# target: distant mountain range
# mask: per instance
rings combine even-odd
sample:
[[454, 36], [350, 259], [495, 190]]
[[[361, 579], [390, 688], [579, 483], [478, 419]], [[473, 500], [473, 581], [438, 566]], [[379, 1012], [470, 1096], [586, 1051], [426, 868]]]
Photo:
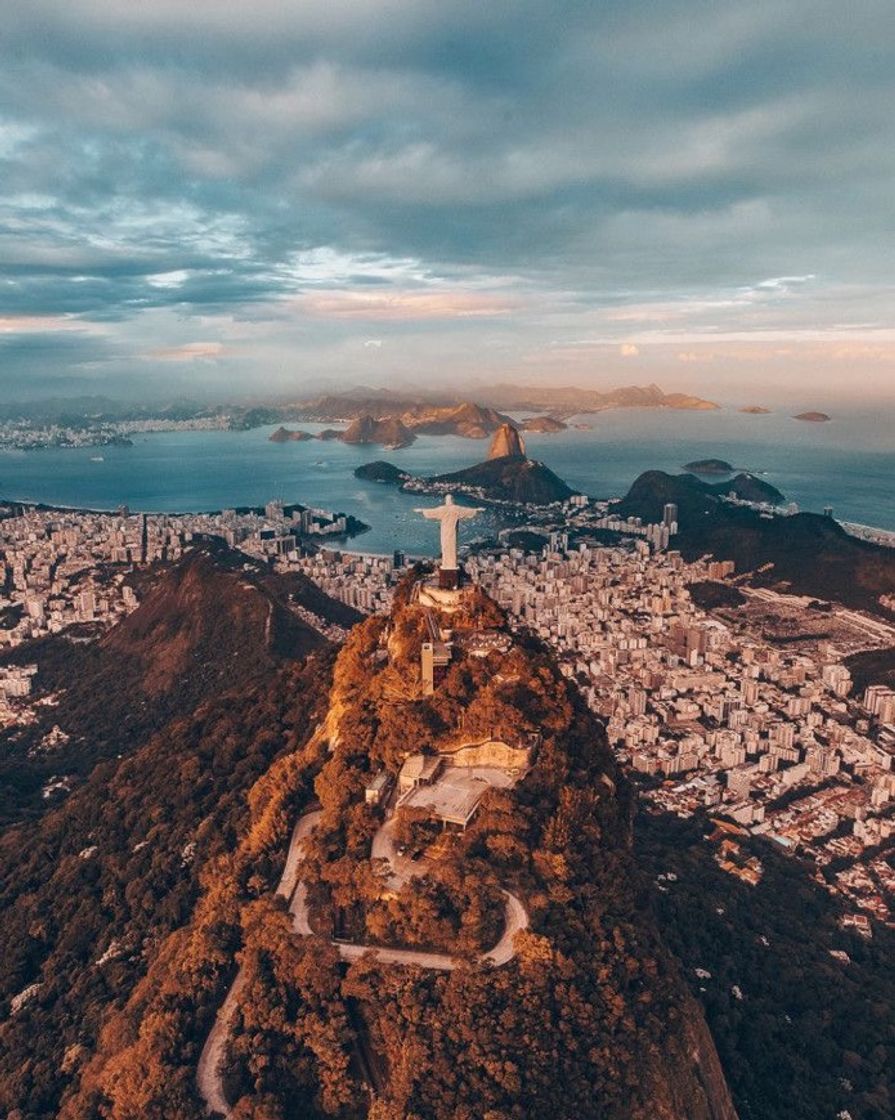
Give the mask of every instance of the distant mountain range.
[[[325, 436], [356, 444], [378, 444], [396, 449], [410, 445], [418, 434], [458, 436], [482, 440], [503, 427], [542, 433], [562, 432], [567, 426], [562, 417], [620, 407], [640, 407], [703, 410], [718, 408], [715, 403], [678, 393], [666, 394], [656, 386], [621, 388], [607, 393], [571, 388], [542, 390], [504, 385], [482, 391], [478, 401], [450, 398], [421, 399], [415, 396], [355, 390], [342, 394], [332, 394], [282, 407], [282, 417], [324, 423], [350, 423], [345, 431], [326, 431]], [[546, 414], [516, 421], [504, 411], [542, 411]], [[301, 437], [284, 432], [273, 437], [278, 442]], [[246, 422], [234, 418], [233, 425], [244, 427]], [[265, 422], [272, 422], [269, 410], [264, 410]]]
[[[552, 432], [563, 430], [568, 416], [624, 407], [709, 410], [719, 407], [713, 402], [679, 392], [666, 393], [656, 385], [623, 387], [605, 391], [573, 387], [547, 388], [502, 384], [460, 394], [445, 390], [412, 389], [401, 392], [364, 387], [307, 398], [208, 402], [188, 399], [148, 402], [124, 402], [101, 396], [59, 397], [33, 401], [0, 403], [0, 422], [87, 428], [131, 421], [189, 422], [214, 420], [237, 431], [296, 421], [331, 423], [362, 422], [360, 432], [331, 434], [348, 442], [380, 443], [392, 447], [406, 446], [417, 434], [454, 435], [485, 439], [505, 422], [529, 431]], [[380, 437], [374, 426], [387, 420], [408, 429], [397, 438]], [[538, 413], [519, 422], [511, 419], [507, 411]], [[291, 438], [284, 434], [277, 442]]]
[[518, 386], [509, 384], [479, 391], [479, 398], [499, 408], [523, 411], [545, 411], [556, 417], [566, 417], [581, 413], [596, 412], [614, 408], [633, 407], [704, 411], [718, 409], [719, 405], [711, 401], [680, 392], [666, 393], [656, 385], [621, 387], [605, 391], [572, 387], [544, 387]]
[[473, 400], [448, 394], [419, 395], [357, 389], [297, 403], [293, 406], [303, 418], [323, 422], [354, 419], [364, 415], [379, 417], [396, 414], [411, 429], [429, 434], [456, 434], [482, 439], [503, 423], [517, 423], [504, 413], [511, 411], [546, 413], [516, 425], [530, 430], [543, 431], [562, 430], [564, 418], [578, 414], [625, 407], [661, 408], [705, 411], [719, 408], [714, 402], [682, 393], [666, 393], [654, 384], [645, 387], [631, 386], [604, 391], [567, 387], [534, 387], [503, 384], [475, 389]]

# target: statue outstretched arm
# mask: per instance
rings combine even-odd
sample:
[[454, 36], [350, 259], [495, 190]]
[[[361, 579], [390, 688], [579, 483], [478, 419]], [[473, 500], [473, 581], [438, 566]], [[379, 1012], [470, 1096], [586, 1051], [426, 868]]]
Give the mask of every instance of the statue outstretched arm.
[[441, 516], [441, 510], [438, 508], [429, 507], [427, 508], [418, 508], [413, 511], [428, 519], [432, 519], [439, 520]]

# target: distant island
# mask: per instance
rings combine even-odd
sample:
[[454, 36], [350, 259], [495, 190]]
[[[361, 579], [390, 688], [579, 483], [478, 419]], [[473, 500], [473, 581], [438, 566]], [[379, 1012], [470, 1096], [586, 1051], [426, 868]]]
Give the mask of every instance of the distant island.
[[567, 430], [568, 424], [549, 415], [532, 417], [522, 420], [519, 426], [523, 431], [539, 433], [554, 433]]
[[825, 413], [817, 411], [807, 411], [796, 415], [792, 418], [801, 421], [817, 423], [822, 423], [830, 421], [831, 417]]
[[772, 410], [762, 406], [752, 405], [741, 407], [738, 411], [741, 413], [755, 415], [765, 415], [770, 414]]
[[380, 444], [393, 449], [397, 449], [409, 446], [415, 438], [414, 434], [405, 426], [399, 418], [393, 416], [377, 419], [368, 414], [355, 419], [340, 436], [341, 441], [348, 444]]
[[706, 459], [691, 461], [684, 465], [684, 469], [699, 474], [730, 474], [734, 472], [734, 468], [731, 464], [724, 460], [715, 458], [708, 458]]
[[269, 438], [270, 442], [279, 443], [308, 441], [314, 438], [310, 433], [299, 430], [289, 430], [281, 425]]
[[383, 460], [376, 460], [362, 465], [356, 468], [353, 473], [356, 478], [366, 481], [373, 481], [391, 485], [400, 485], [411, 479], [412, 475]]

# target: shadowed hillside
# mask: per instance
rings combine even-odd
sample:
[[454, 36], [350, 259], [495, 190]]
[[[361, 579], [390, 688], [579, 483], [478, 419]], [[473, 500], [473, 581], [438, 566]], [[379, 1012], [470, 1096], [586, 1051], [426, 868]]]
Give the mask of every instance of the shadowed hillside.
[[[245, 557], [215, 542], [205, 542], [177, 564], [137, 573], [140, 607], [97, 641], [74, 645], [67, 635], [49, 637], [17, 648], [9, 660], [40, 665], [34, 695], [55, 697], [55, 704], [41, 709], [37, 724], [15, 734], [0, 736], [5, 745], [0, 768], [0, 823], [8, 822], [24, 812], [44, 809], [48, 803], [38, 795], [49, 775], [85, 776], [97, 761], [131, 752], [145, 737], [177, 717], [191, 714], [204, 699], [234, 687], [246, 687], [272, 673], [286, 659], [302, 658], [326, 643], [319, 633], [289, 611], [290, 596], [328, 621], [350, 626], [359, 617], [356, 612], [328, 598], [302, 576], [273, 576], [254, 566], [245, 571]], [[48, 753], [35, 747], [55, 724], [70, 737], [68, 743]]]
[[725, 508], [721, 499], [732, 493], [741, 500], [776, 505], [785, 501], [784, 495], [772, 485], [746, 472], [740, 472], [728, 481], [710, 484], [692, 474], [672, 475], [656, 470], [643, 472], [635, 481], [625, 498], [614, 506], [614, 511], [623, 516], [641, 517], [645, 521], [652, 522], [661, 521], [665, 502], [677, 503], [680, 516], [692, 521]]
[[433, 482], [448, 483], [480, 490], [484, 498], [523, 503], [545, 505], [571, 497], [574, 492], [568, 485], [543, 463], [517, 455], [510, 455], [504, 457], [491, 459], [462, 470], [434, 477]]
[[751, 509], [732, 506], [720, 500], [718, 493], [726, 493], [727, 482], [713, 488], [690, 475], [672, 476], [655, 470], [642, 474], [614, 510], [624, 516], [638, 516], [647, 521], [660, 520], [665, 502], [677, 503], [680, 531], [673, 544], [690, 560], [708, 552], [720, 559], [734, 559], [738, 574], [770, 566], [761, 576], [764, 582], [789, 585], [795, 593], [836, 600], [846, 605], [886, 613], [879, 603], [880, 596], [895, 594], [895, 551], [851, 537], [834, 519], [807, 512], [787, 517], [764, 518]]
[[765, 873], [758, 886], [747, 885], [721, 869], [704, 837], [715, 827], [701, 813], [689, 819], [642, 812], [635, 824], [635, 846], [640, 864], [651, 876], [653, 906], [664, 938], [681, 961], [692, 993], [703, 1006], [742, 1120], [813, 1120], [849, 1116], [854, 1120], [889, 1120], [895, 1107], [892, 1071], [895, 986], [891, 965], [895, 932], [879, 923], [870, 941], [839, 924], [848, 907], [813, 881], [810, 869], [761, 838], [738, 838], [763, 862]]

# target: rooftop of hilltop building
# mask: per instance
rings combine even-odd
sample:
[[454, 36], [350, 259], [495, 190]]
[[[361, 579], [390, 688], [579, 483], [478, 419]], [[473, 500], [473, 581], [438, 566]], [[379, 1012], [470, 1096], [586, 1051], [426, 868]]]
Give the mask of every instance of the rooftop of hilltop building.
[[482, 767], [458, 768], [450, 767], [430, 782], [416, 784], [399, 802], [399, 807], [423, 809], [444, 824], [465, 829], [476, 814], [485, 792], [491, 788], [507, 789], [512, 787], [519, 778], [510, 771], [499, 767]]

